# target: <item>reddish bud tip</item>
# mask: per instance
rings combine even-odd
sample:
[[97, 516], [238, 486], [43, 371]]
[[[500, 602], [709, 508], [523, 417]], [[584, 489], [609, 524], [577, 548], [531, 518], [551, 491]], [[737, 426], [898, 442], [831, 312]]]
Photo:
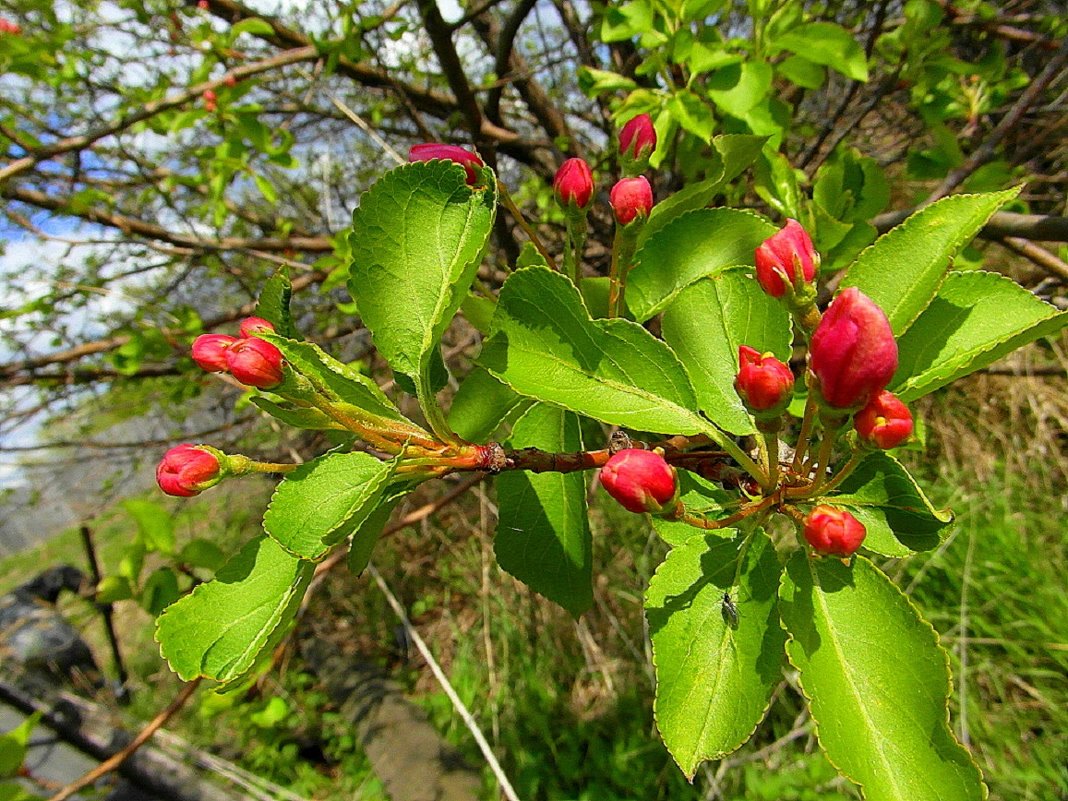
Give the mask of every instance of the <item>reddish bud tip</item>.
[[237, 380], [246, 385], [262, 389], [271, 389], [283, 381], [282, 356], [277, 348], [264, 340], [254, 337], [237, 340], [226, 352], [227, 369]]
[[829, 407], [846, 410], [861, 407], [873, 396], [885, 388], [892, 378], [898, 366], [898, 350], [890, 324], [885, 314], [874, 302], [854, 286], [843, 291], [833, 300], [812, 335], [810, 346], [810, 369], [816, 379], [821, 398]]
[[651, 187], [647, 179], [643, 176], [629, 178], [623, 178], [614, 185], [610, 192], [610, 202], [618, 224], [627, 225], [638, 217], [648, 217], [653, 205], [653, 196]]
[[803, 227], [796, 220], [788, 219], [784, 227], [766, 240], [755, 250], [756, 277], [760, 285], [766, 293], [774, 297], [781, 297], [786, 291], [783, 275], [793, 284], [799, 278], [806, 283], [810, 283], [814, 280], [819, 260], [810, 237]]
[[875, 395], [854, 418], [854, 426], [861, 440], [883, 449], [895, 448], [908, 440], [913, 430], [913, 418], [907, 406], [890, 391], [884, 390]]
[[224, 84], [228, 87], [232, 88], [236, 86], [238, 82], [235, 76], [231, 74], [227, 74], [224, 78]]
[[212, 90], [208, 89], [201, 94], [204, 102], [204, 106], [207, 111], [212, 112], [216, 110], [217, 106], [217, 94]]
[[657, 136], [651, 115], [642, 113], [629, 120], [622, 128], [619, 135], [619, 147], [621, 155], [634, 160], [643, 160], [649, 158], [655, 149], [657, 142]]
[[437, 160], [446, 160], [455, 162], [463, 166], [466, 173], [466, 180], [469, 185], [475, 184], [478, 180], [477, 169], [483, 167], [484, 163], [479, 156], [459, 146], [436, 143], [423, 143], [414, 145], [409, 149], [409, 162], [415, 162]]
[[637, 449], [625, 449], [614, 454], [600, 471], [600, 480], [606, 491], [626, 509], [636, 513], [660, 511], [674, 500], [677, 494], [676, 471], [656, 452]]
[[191, 497], [217, 483], [220, 479], [221, 469], [218, 459], [213, 453], [190, 444], [182, 444], [168, 450], [156, 469], [156, 480], [162, 491], [169, 495], [180, 497]]
[[589, 204], [592, 197], [594, 188], [592, 172], [587, 163], [582, 158], [570, 158], [563, 163], [555, 175], [553, 186], [557, 198], [561, 205], [568, 207], [572, 203], [579, 208], [584, 208]]
[[209, 4], [208, 0], [198, 0], [197, 4], [198, 8], [205, 11], [209, 10]]
[[789, 403], [793, 393], [794, 379], [793, 373], [787, 365], [770, 354], [762, 354], [749, 346], [739, 346], [739, 370], [735, 380], [735, 388], [749, 410], [761, 416], [775, 416], [781, 413]]
[[16, 36], [21, 35], [22, 31], [21, 26], [18, 24], [9, 20], [4, 19], [0, 19], [0, 34], [8, 34]]
[[225, 372], [228, 368], [226, 360], [226, 352], [234, 343], [238, 341], [236, 337], [222, 334], [202, 334], [195, 339], [192, 346], [192, 358], [201, 368], [208, 372]]
[[827, 505], [818, 505], [813, 509], [805, 520], [803, 532], [805, 539], [814, 550], [821, 554], [843, 556], [849, 556], [859, 548], [866, 536], [866, 530], [863, 524], [849, 512], [843, 509]]
[[257, 317], [248, 317], [243, 320], [240, 325], [239, 330], [241, 337], [250, 337], [261, 332], [273, 332], [276, 330], [273, 324], [269, 321], [265, 319]]

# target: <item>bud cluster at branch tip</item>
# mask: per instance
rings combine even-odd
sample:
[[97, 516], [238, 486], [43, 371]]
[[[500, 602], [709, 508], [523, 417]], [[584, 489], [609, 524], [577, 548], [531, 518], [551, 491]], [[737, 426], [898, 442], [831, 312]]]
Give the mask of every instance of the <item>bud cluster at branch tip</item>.
[[241, 383], [261, 389], [270, 389], [283, 381], [283, 358], [280, 351], [273, 345], [255, 336], [257, 332], [274, 332], [274, 326], [263, 318], [249, 317], [240, 324], [241, 338], [220, 334], [205, 334], [197, 337], [192, 346], [192, 357], [199, 366], [208, 372], [228, 372]]
[[816, 505], [805, 519], [803, 529], [804, 536], [809, 545], [820, 554], [846, 557], [852, 555], [861, 545], [866, 536], [866, 530], [863, 524], [849, 512], [843, 509], [827, 505]]
[[9, 20], [0, 18], [0, 35], [7, 34], [15, 36], [21, 35], [22, 31], [21, 26], [17, 23], [13, 22]]
[[884, 390], [874, 395], [854, 418], [854, 427], [861, 441], [878, 448], [887, 449], [898, 447], [909, 439], [913, 430], [913, 418], [907, 406], [892, 392]]
[[207, 89], [202, 94], [205, 110], [210, 113], [216, 111], [217, 107], [217, 95], [213, 90]]
[[192, 497], [218, 483], [223, 477], [224, 470], [216, 450], [208, 447], [189, 444], [182, 444], [168, 450], [156, 469], [156, 481], [162, 491], [167, 494], [178, 497]]
[[822, 401], [833, 409], [846, 411], [859, 409], [889, 384], [898, 366], [898, 348], [889, 322], [885, 314], [874, 302], [854, 286], [843, 291], [833, 300], [813, 333], [810, 344], [810, 370]]
[[561, 166], [555, 176], [553, 185], [557, 200], [566, 209], [575, 207], [584, 211], [592, 199], [594, 188], [593, 176], [589, 166], [582, 158], [569, 158]]
[[409, 162], [417, 162], [435, 160], [445, 160], [457, 163], [465, 168], [467, 185], [474, 185], [478, 180], [478, 169], [484, 167], [484, 163], [478, 155], [460, 146], [437, 143], [420, 143], [412, 146], [409, 151]]
[[648, 217], [654, 203], [651, 185], [643, 175], [631, 178], [623, 178], [614, 185], [610, 192], [610, 202], [617, 222], [622, 225], [627, 225], [639, 218], [644, 219]]
[[776, 417], [782, 413], [788, 405], [792, 397], [794, 384], [794, 376], [788, 365], [779, 360], [769, 353], [762, 354], [754, 348], [743, 345], [739, 347], [739, 368], [734, 385], [746, 408], [757, 417], [764, 418]]
[[645, 512], [656, 513], [673, 510], [677, 500], [678, 488], [675, 470], [668, 464], [660, 453], [638, 449], [625, 449], [611, 456], [600, 471], [600, 481], [608, 493], [628, 511], [639, 513]]

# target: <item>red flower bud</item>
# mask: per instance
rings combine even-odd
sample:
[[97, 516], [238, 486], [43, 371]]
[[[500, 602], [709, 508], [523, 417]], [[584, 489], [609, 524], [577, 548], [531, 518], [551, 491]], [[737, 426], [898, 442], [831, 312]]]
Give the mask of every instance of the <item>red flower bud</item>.
[[740, 366], [734, 385], [739, 395], [749, 410], [761, 416], [771, 417], [780, 414], [789, 403], [793, 393], [794, 379], [793, 373], [787, 365], [770, 354], [762, 354], [750, 347], [743, 345], [739, 347], [739, 360]]
[[760, 285], [766, 293], [774, 297], [781, 297], [786, 291], [783, 276], [792, 284], [799, 275], [804, 282], [809, 283], [814, 280], [819, 260], [810, 237], [803, 227], [796, 220], [788, 219], [785, 226], [779, 231], [764, 241], [755, 251], [756, 276]]
[[214, 112], [217, 107], [217, 95], [213, 90], [210, 89], [203, 91], [202, 96], [205, 109], [209, 112]]
[[243, 320], [240, 325], [239, 332], [242, 337], [250, 337], [260, 332], [274, 332], [275, 328], [273, 324], [267, 320], [257, 317], [248, 317]]
[[192, 346], [192, 358], [201, 368], [208, 372], [227, 372], [226, 352], [234, 343], [238, 341], [236, 337], [222, 334], [202, 334], [195, 339]]
[[9, 34], [17, 36], [21, 34], [22, 30], [20, 25], [14, 22], [4, 19], [0, 19], [0, 34]]
[[236, 78], [233, 74], [227, 74], [224, 78], [224, 83], [227, 87], [232, 88], [236, 86], [238, 82]]
[[883, 449], [890, 449], [900, 445], [910, 438], [913, 428], [913, 418], [907, 406], [890, 391], [884, 390], [875, 395], [861, 411], [854, 417], [854, 426], [861, 440]]
[[557, 199], [565, 208], [572, 204], [580, 208], [585, 208], [589, 203], [592, 197], [594, 188], [592, 173], [587, 163], [582, 158], [570, 158], [565, 161], [556, 173], [553, 184]]
[[283, 381], [282, 356], [277, 348], [264, 340], [254, 337], [237, 340], [226, 352], [227, 369], [241, 383], [261, 389], [270, 389]]
[[182, 444], [167, 451], [156, 470], [156, 480], [162, 491], [169, 495], [181, 497], [191, 497], [219, 482], [221, 475], [221, 467], [217, 458], [213, 453], [190, 444]]
[[845, 556], [851, 555], [859, 548], [866, 536], [866, 530], [863, 524], [849, 512], [843, 509], [827, 505], [818, 505], [813, 509], [805, 520], [803, 532], [805, 539], [813, 549], [822, 554]]
[[654, 152], [657, 142], [657, 136], [651, 115], [643, 113], [636, 116], [628, 121], [621, 130], [619, 136], [619, 148], [621, 155], [637, 160], [647, 159]]
[[205, 11], [209, 10], [209, 4], [208, 0], [198, 0], [197, 4], [198, 8]]
[[600, 471], [600, 480], [606, 491], [626, 509], [636, 513], [660, 511], [676, 497], [677, 487], [675, 472], [659, 453], [638, 449], [625, 449], [613, 455]]
[[832, 302], [813, 333], [810, 345], [810, 368], [817, 381], [820, 394], [828, 406], [839, 409], [854, 409], [865, 405], [870, 398], [885, 388], [892, 378], [898, 366], [898, 348], [889, 322], [885, 314], [874, 302], [854, 286], [840, 293]]
[[651, 186], [644, 176], [629, 178], [623, 178], [614, 185], [610, 192], [610, 202], [618, 223], [624, 225], [631, 223], [637, 217], [648, 217], [654, 202]]
[[459, 146], [436, 143], [423, 143], [412, 146], [409, 151], [409, 162], [415, 162], [437, 160], [446, 160], [455, 162], [462, 165], [466, 172], [466, 182], [470, 185], [476, 184], [478, 178], [477, 169], [484, 166], [484, 162], [475, 154]]

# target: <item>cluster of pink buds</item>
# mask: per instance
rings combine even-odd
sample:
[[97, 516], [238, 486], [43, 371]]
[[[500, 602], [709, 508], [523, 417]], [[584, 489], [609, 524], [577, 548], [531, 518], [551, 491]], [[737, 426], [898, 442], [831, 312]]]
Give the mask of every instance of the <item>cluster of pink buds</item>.
[[202, 92], [202, 97], [205, 110], [210, 113], [216, 111], [217, 107], [217, 96], [215, 91], [209, 89]]
[[0, 35], [4, 34], [8, 34], [16, 36], [21, 35], [22, 31], [21, 26], [18, 24], [9, 20], [0, 18]]
[[205, 334], [197, 337], [192, 346], [192, 359], [207, 372], [227, 372], [243, 384], [262, 389], [270, 389], [281, 383], [284, 376], [282, 367], [283, 359], [281, 353], [275, 346], [256, 336], [257, 333], [274, 331], [273, 324], [261, 318], [250, 317], [241, 322], [239, 338], [222, 334]]
[[466, 180], [469, 185], [475, 185], [478, 180], [478, 170], [484, 166], [482, 159], [474, 153], [460, 146], [437, 143], [420, 143], [412, 146], [409, 151], [409, 162], [420, 162], [436, 160], [452, 161], [464, 167], [466, 174]]

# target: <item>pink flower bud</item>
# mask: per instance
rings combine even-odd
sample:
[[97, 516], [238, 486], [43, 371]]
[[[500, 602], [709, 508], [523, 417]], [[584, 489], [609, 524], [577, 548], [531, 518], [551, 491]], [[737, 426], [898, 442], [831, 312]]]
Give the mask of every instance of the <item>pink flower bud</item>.
[[649, 158], [655, 149], [657, 142], [657, 137], [653, 121], [649, 114], [643, 113], [632, 118], [622, 128], [619, 135], [619, 149], [621, 154], [635, 160], [643, 160]]
[[4, 19], [0, 19], [0, 34], [10, 34], [16, 36], [21, 35], [22, 31], [21, 26], [14, 22]]
[[803, 532], [805, 539], [814, 550], [822, 554], [844, 556], [849, 556], [859, 548], [866, 536], [866, 530], [863, 524], [849, 512], [843, 509], [827, 505], [819, 505], [813, 508], [805, 521]]
[[169, 495], [181, 497], [191, 497], [219, 482], [221, 475], [221, 468], [217, 457], [211, 452], [190, 444], [182, 444], [168, 450], [156, 469], [156, 480], [162, 491]]
[[226, 351], [227, 370], [241, 383], [261, 389], [270, 389], [283, 381], [282, 356], [277, 348], [264, 340], [254, 337], [250, 337], [239, 340]]
[[208, 0], [198, 0], [197, 4], [198, 8], [205, 11], [209, 10], [210, 6]]
[[462, 165], [466, 172], [466, 181], [470, 186], [478, 181], [477, 169], [483, 167], [484, 163], [479, 156], [459, 146], [436, 143], [423, 143], [414, 145], [409, 149], [409, 162], [415, 162], [437, 160], [446, 160], [455, 162]]
[[202, 334], [195, 339], [192, 346], [192, 358], [201, 368], [208, 372], [223, 372], [227, 371], [226, 353], [233, 344], [238, 341], [235, 337], [222, 334]]
[[606, 491], [626, 509], [636, 513], [660, 511], [674, 500], [677, 494], [676, 473], [659, 453], [638, 449], [625, 449], [611, 456], [600, 472], [600, 480]]
[[763, 354], [750, 347], [744, 345], [739, 347], [739, 360], [740, 366], [734, 385], [739, 395], [749, 410], [763, 417], [771, 417], [780, 414], [789, 403], [793, 393], [794, 377], [788, 365], [779, 360], [769, 353]]
[[209, 89], [203, 92], [202, 96], [205, 109], [209, 112], [214, 112], [217, 107], [217, 95], [213, 90]]
[[274, 332], [275, 328], [273, 324], [265, 319], [257, 317], [248, 317], [241, 322], [239, 330], [241, 337], [250, 337], [260, 332]]
[[913, 418], [907, 406], [890, 391], [884, 390], [875, 395], [854, 418], [854, 426], [861, 440], [883, 449], [890, 449], [900, 445], [909, 439], [913, 430]]
[[567, 207], [573, 204], [579, 208], [585, 208], [589, 203], [592, 197], [594, 188], [592, 173], [587, 163], [582, 158], [570, 158], [563, 163], [557, 172], [553, 184], [556, 196], [561, 205]]
[[816, 379], [821, 397], [829, 407], [846, 410], [861, 407], [873, 396], [885, 388], [892, 378], [898, 366], [898, 350], [889, 321], [884, 313], [874, 302], [854, 286], [840, 293], [832, 302], [813, 333], [810, 345], [810, 369]]
[[808, 284], [814, 280], [819, 259], [810, 237], [803, 227], [796, 220], [788, 219], [784, 227], [766, 240], [755, 250], [756, 277], [760, 285], [766, 293], [774, 297], [781, 297], [786, 291], [783, 276], [792, 284], [799, 277]]
[[629, 178], [623, 178], [614, 185], [610, 192], [610, 202], [618, 223], [624, 225], [631, 223], [637, 217], [648, 217], [654, 202], [651, 187], [647, 179], [643, 176]]

